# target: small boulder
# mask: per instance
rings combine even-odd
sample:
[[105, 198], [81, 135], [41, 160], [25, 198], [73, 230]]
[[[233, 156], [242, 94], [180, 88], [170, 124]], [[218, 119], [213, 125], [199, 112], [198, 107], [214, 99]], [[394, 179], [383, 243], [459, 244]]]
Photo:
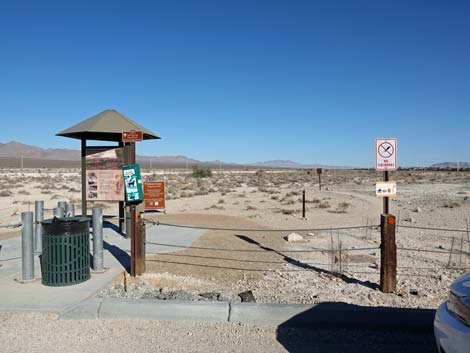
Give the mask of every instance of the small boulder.
[[238, 294], [241, 300], [241, 302], [256, 302], [256, 301], [253, 294], [251, 290], [250, 290]]
[[292, 233], [290, 234], [284, 238], [287, 242], [292, 243], [299, 242], [303, 242], [304, 240], [304, 239], [300, 234], [294, 233]]

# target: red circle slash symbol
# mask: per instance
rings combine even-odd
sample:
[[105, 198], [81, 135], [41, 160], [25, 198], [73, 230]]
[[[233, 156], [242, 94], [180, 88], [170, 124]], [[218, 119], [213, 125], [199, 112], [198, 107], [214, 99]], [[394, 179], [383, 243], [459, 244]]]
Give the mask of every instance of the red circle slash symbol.
[[392, 144], [388, 142], [383, 142], [383, 143], [379, 145], [378, 150], [379, 155], [384, 158], [389, 158], [393, 155], [394, 151], [394, 148]]

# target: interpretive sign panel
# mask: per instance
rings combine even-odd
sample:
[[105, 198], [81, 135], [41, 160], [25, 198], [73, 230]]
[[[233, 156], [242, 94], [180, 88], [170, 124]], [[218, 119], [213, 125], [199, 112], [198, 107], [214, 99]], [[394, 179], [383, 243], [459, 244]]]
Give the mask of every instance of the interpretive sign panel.
[[86, 159], [86, 199], [89, 201], [124, 201], [124, 188], [122, 172], [122, 168], [124, 164], [124, 148], [97, 147], [88, 147]]

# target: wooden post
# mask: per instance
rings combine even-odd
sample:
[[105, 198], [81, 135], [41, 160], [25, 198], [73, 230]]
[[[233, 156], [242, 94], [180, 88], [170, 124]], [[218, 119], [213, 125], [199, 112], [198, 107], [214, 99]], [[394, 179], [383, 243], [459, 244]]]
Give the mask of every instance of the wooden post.
[[306, 201], [305, 196], [305, 190], [303, 190], [302, 195], [302, 216], [304, 220], [305, 218], [306, 209], [305, 204]]
[[145, 271], [145, 226], [143, 217], [144, 213], [138, 212], [136, 216], [137, 217], [136, 221], [135, 240], [135, 275], [142, 275]]
[[[131, 276], [134, 277], [136, 276], [136, 249], [137, 245], [136, 240], [136, 214], [135, 205], [130, 205], [130, 232], [126, 228], [126, 234], [130, 234], [131, 240]], [[131, 142], [128, 146], [128, 160], [129, 164], [135, 164], [136, 159], [135, 152], [135, 143]]]
[[[388, 213], [389, 215], [389, 197], [384, 197], [383, 200], [383, 214], [387, 215]], [[385, 181], [389, 181], [389, 173], [388, 171], [384, 171], [383, 174], [383, 180]]]
[[81, 212], [82, 216], [87, 216], [87, 204], [86, 183], [86, 137], [82, 136], [81, 139], [81, 175], [82, 187], [81, 185], [82, 190], [82, 194], [81, 207], [82, 211]]
[[[131, 276], [134, 277], [136, 276], [136, 229], [135, 224], [136, 224], [135, 220], [136, 214], [135, 209], [135, 205], [130, 205], [130, 231], [128, 234], [130, 233], [131, 252], [130, 271]], [[127, 228], [126, 231], [128, 231]]]
[[[125, 207], [125, 205], [124, 201], [119, 201], [119, 215], [118, 213], [119, 221], [118, 219], [119, 228], [120, 232], [123, 232], [124, 228]], [[122, 148], [124, 145], [125, 144], [121, 141], [118, 142], [118, 147]]]
[[396, 246], [395, 229], [396, 221], [395, 216], [388, 214], [381, 214], [381, 256], [380, 279], [380, 288], [382, 292], [387, 293], [396, 292], [397, 272], [397, 255]]
[[322, 168], [317, 168], [317, 172], [319, 180], [319, 189], [321, 192], [321, 180]]

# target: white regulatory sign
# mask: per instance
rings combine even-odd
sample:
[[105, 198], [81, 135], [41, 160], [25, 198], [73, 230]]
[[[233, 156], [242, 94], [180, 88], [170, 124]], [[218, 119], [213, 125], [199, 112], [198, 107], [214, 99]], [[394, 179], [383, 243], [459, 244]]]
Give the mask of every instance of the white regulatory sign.
[[398, 168], [397, 163], [397, 138], [377, 138], [375, 141], [376, 161], [376, 165], [375, 169], [380, 171], [384, 171], [395, 170]]
[[395, 181], [377, 181], [376, 184], [376, 196], [379, 197], [396, 197], [397, 191], [397, 185]]

